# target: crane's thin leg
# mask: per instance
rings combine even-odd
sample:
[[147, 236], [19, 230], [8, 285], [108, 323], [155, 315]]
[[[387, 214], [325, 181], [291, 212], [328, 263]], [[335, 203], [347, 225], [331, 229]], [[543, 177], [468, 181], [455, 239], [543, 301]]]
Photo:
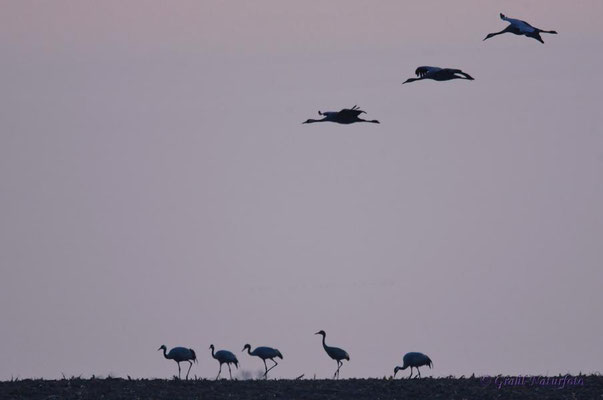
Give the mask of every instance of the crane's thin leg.
[[189, 359], [188, 363], [189, 361], [189, 368], [186, 375], [186, 380], [188, 380], [190, 369], [191, 371], [192, 365], [192, 363]]
[[219, 373], [218, 374], [216, 378], [217, 381], [218, 379], [219, 378], [221, 373], [222, 363], [220, 363]]
[[[416, 368], [418, 373], [418, 378], [421, 378], [420, 371], [419, 367]], [[416, 379], [416, 376], [415, 377]]]
[[274, 362], [274, 365], [270, 368], [267, 370], [266, 375], [267, 373], [268, 372], [278, 365], [278, 363], [273, 359], [269, 359]]
[[266, 360], [265, 359], [263, 360], [265, 367], [265, 372], [264, 376], [267, 380], [267, 376], [268, 370], [266, 363]]
[[232, 381], [232, 375], [231, 370], [230, 363], [227, 364], [229, 371], [230, 378]]
[[412, 376], [412, 368], [414, 367], [411, 366], [409, 380]]
[[178, 379], [181, 379], [181, 370], [179, 362], [177, 362], [179, 372], [178, 377]]
[[338, 360], [336, 360], [337, 362], [337, 368], [333, 377], [334, 380], [337, 376], [337, 379], [339, 379], [339, 372], [341, 365], [342, 367], [342, 362]]

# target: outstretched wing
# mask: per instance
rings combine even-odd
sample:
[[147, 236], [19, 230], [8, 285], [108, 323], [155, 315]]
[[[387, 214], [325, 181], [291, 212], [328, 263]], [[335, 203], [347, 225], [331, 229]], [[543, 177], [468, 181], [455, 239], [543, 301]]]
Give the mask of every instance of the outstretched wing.
[[515, 27], [521, 32], [523, 33], [527, 33], [534, 32], [536, 29], [528, 23], [524, 21], [516, 19], [506, 17], [505, 15], [501, 13], [500, 16], [501, 19], [508, 22]]
[[361, 114], [366, 112], [362, 110], [356, 105], [350, 109], [343, 109], [338, 112], [338, 116], [342, 117], [343, 118], [353, 118], [357, 117]]
[[439, 67], [427, 66], [421, 66], [416, 69], [415, 74], [420, 77], [423, 77], [429, 74], [431, 74], [442, 70], [443, 69]]

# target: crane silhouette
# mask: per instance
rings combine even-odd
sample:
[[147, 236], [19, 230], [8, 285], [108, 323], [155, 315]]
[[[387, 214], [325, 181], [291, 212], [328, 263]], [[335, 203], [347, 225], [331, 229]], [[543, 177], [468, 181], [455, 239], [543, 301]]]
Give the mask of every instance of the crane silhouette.
[[[264, 377], [266, 378], [269, 371], [278, 365], [278, 362], [273, 359], [279, 357], [277, 358], [283, 359], [283, 357], [279, 350], [274, 348], [268, 347], [257, 347], [252, 352], [250, 344], [245, 344], [243, 351], [247, 350], [249, 355], [253, 356], [257, 356], [263, 360], [265, 366], [265, 370]], [[272, 367], [268, 368], [266, 362], [267, 359], [271, 360], [274, 364]]]
[[238, 360], [235, 355], [231, 352], [227, 350], [220, 350], [214, 353], [214, 349], [215, 349], [212, 343], [209, 348], [211, 351], [212, 357], [218, 361], [220, 365], [219, 372], [216, 378], [217, 381], [221, 373], [222, 364], [226, 363], [228, 367], [229, 371], [230, 378], [232, 381], [232, 376], [230, 364], [234, 364], [238, 370]]
[[553, 30], [548, 31], [539, 29], [532, 26], [528, 23], [524, 21], [516, 19], [506, 17], [504, 14], [500, 13], [500, 18], [510, 24], [504, 29], [502, 31], [488, 34], [483, 40], [486, 40], [494, 36], [499, 35], [505, 33], [512, 33], [516, 35], [523, 35], [535, 39], [540, 42], [544, 43], [540, 35], [541, 33], [556, 34], [558, 33]]
[[474, 80], [475, 79], [468, 74], [459, 69], [445, 68], [436, 67], [430, 66], [421, 66], [416, 69], [415, 73], [419, 78], [410, 78], [406, 80], [403, 84], [426, 79], [430, 79], [438, 81], [445, 81], [449, 80], [458, 79]]
[[324, 112], [318, 111], [319, 115], [323, 116], [324, 118], [319, 120], [313, 119], [309, 119], [302, 123], [305, 124], [319, 122], [333, 122], [341, 124], [349, 124], [357, 122], [380, 123], [378, 120], [366, 120], [359, 118], [359, 115], [366, 112], [360, 109], [356, 105], [349, 109], [343, 109], [339, 111], [328, 111]]
[[171, 359], [177, 362], [179, 371], [178, 378], [180, 379], [181, 372], [180, 363], [186, 361], [190, 363], [189, 368], [186, 375], [186, 379], [188, 380], [189, 373], [192, 366], [193, 362], [197, 362], [196, 354], [193, 349], [182, 347], [173, 347], [170, 351], [166, 353], [167, 348], [164, 344], [157, 350], [163, 350], [163, 354], [166, 359]]
[[326, 334], [324, 330], [315, 333], [315, 335], [322, 335], [322, 341], [323, 347], [326, 352], [329, 356], [331, 358], [337, 362], [337, 368], [332, 378], [339, 377], [339, 370], [343, 364], [342, 360], [350, 360], [349, 354], [344, 350], [340, 348], [328, 346], [325, 342]]
[[422, 353], [418, 352], [409, 352], [404, 355], [403, 360], [403, 366], [396, 366], [394, 369], [394, 378], [398, 371], [399, 370], [403, 370], [409, 367], [411, 368], [410, 373], [409, 380], [412, 376], [412, 371], [413, 367], [417, 369], [419, 379], [420, 377], [420, 373], [419, 366], [429, 366], [430, 370], [432, 368], [433, 364], [430, 358], [426, 355]]

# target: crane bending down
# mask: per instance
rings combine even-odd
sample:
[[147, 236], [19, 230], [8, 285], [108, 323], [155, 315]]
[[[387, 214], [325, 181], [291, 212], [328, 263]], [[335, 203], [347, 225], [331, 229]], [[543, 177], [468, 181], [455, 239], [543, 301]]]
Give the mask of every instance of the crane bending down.
[[[257, 347], [252, 352], [250, 344], [245, 344], [243, 351], [247, 350], [249, 355], [258, 357], [262, 359], [264, 363], [265, 367], [265, 372], [264, 377], [266, 378], [269, 371], [278, 365], [278, 362], [273, 359], [279, 357], [277, 358], [283, 359], [283, 357], [279, 350], [274, 348], [268, 347]], [[267, 367], [266, 362], [267, 359], [271, 360], [275, 364], [269, 368]]]
[[238, 360], [235, 355], [231, 352], [227, 350], [220, 350], [214, 353], [214, 349], [215, 349], [212, 343], [209, 348], [211, 351], [212, 357], [218, 361], [220, 365], [218, 374], [216, 380], [220, 377], [221, 372], [222, 364], [226, 363], [228, 367], [229, 371], [230, 378], [232, 381], [232, 376], [230, 364], [234, 364], [238, 370]]
[[335, 377], [339, 378], [339, 370], [343, 364], [342, 360], [350, 360], [349, 354], [344, 350], [340, 348], [336, 347], [327, 346], [325, 342], [326, 335], [325, 331], [321, 330], [321, 331], [315, 333], [315, 335], [322, 335], [322, 341], [323, 347], [326, 352], [332, 359], [337, 361], [337, 368], [333, 376], [333, 380]]
[[455, 79], [460, 79], [473, 80], [475, 79], [468, 74], [459, 69], [445, 68], [436, 67], [430, 66], [421, 66], [416, 69], [415, 73], [419, 78], [410, 78], [406, 80], [403, 84], [426, 79], [430, 79], [438, 81], [445, 81]]
[[328, 111], [324, 112], [318, 111], [319, 115], [323, 116], [323, 119], [318, 120], [314, 119], [309, 119], [302, 123], [304, 124], [319, 122], [333, 122], [341, 124], [349, 124], [357, 122], [380, 123], [378, 120], [366, 120], [359, 118], [359, 115], [366, 112], [362, 110], [356, 105], [350, 109], [343, 109], [339, 111]]
[[403, 366], [396, 366], [394, 370], [394, 378], [398, 370], [403, 370], [410, 366], [411, 369], [409, 379], [412, 377], [412, 367], [416, 368], [418, 373], [418, 377], [420, 378], [420, 373], [419, 366], [429, 366], [430, 370], [432, 368], [433, 364], [430, 358], [426, 355], [422, 353], [418, 352], [409, 352], [404, 355], [403, 360]]
[[500, 13], [500, 18], [510, 24], [504, 29], [502, 31], [488, 34], [483, 40], [485, 40], [497, 35], [505, 33], [512, 33], [516, 35], [523, 35], [535, 39], [540, 42], [544, 43], [539, 33], [557, 34], [557, 32], [553, 30], [548, 31], [539, 29], [532, 26], [528, 23], [524, 21], [516, 19], [506, 17], [504, 14]]
[[192, 366], [193, 362], [197, 362], [196, 354], [193, 349], [182, 347], [173, 347], [170, 351], [166, 353], [167, 348], [164, 344], [157, 350], [163, 350], [163, 354], [166, 359], [171, 359], [177, 362], [179, 372], [178, 377], [180, 380], [181, 371], [180, 362], [186, 361], [190, 363], [186, 376], [187, 381], [188, 379], [189, 373]]

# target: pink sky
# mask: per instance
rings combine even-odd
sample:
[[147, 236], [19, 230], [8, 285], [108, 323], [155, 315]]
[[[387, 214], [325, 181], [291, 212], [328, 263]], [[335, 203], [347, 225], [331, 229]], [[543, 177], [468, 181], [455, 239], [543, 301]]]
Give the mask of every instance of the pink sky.
[[[244, 370], [259, 370], [262, 362], [239, 352], [245, 343], [278, 347], [286, 358], [272, 372], [273, 377], [331, 376], [336, 364], [322, 350], [316, 330], [327, 330], [327, 343], [345, 348], [352, 358], [341, 370], [341, 378], [391, 375], [406, 351], [423, 351], [433, 359], [435, 368], [423, 374], [552, 374], [602, 371], [603, 193], [603, 54], [602, 1], [407, 1], [269, 2], [173, 1], [3, 1], [0, 17], [1, 72], [0, 134], [0, 380], [13, 376], [59, 378], [62, 374], [170, 377], [177, 369], [155, 350], [161, 345], [194, 347], [200, 360], [190, 373], [213, 378], [218, 366], [207, 349], [210, 344], [236, 352]], [[335, 110], [359, 104], [379, 125], [300, 124], [319, 110]], [[542, 36], [547, 44], [508, 34], [482, 42], [486, 34], [504, 29], [499, 12], [560, 33]], [[421, 82], [400, 86], [420, 64], [462, 68], [476, 81]]]

